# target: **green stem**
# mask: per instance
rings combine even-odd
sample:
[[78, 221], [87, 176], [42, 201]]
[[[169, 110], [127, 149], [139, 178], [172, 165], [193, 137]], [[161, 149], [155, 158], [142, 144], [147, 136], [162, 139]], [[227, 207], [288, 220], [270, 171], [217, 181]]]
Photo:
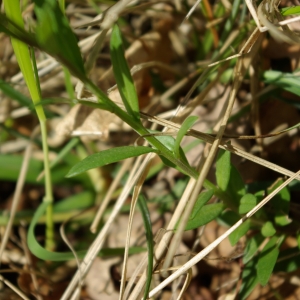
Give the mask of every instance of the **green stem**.
[[[109, 111], [115, 114], [120, 118], [132, 128], [141, 136], [149, 135], [149, 131], [139, 122], [132, 118], [128, 113], [123, 110], [116, 104], [107, 97], [93, 82], [86, 78], [85, 83], [92, 93], [93, 93], [98, 97], [100, 106], [104, 109]], [[161, 152], [161, 154], [171, 162], [181, 169], [184, 173], [192, 177], [197, 178], [198, 174], [194, 168], [188, 166], [180, 160], [175, 157], [172, 151], [171, 151], [166, 147], [158, 140], [152, 136], [146, 136], [145, 139], [154, 147]]]
[[[44, 201], [51, 203], [53, 202], [52, 189], [51, 177], [48, 154], [47, 134], [46, 125], [46, 117], [42, 106], [36, 104], [40, 103], [41, 99], [40, 89], [38, 77], [34, 73], [34, 69], [33, 65], [34, 61], [32, 62], [29, 51], [28, 46], [22, 42], [14, 38], [11, 38], [12, 45], [20, 68], [34, 104], [40, 124], [41, 129], [44, 158], [45, 178], [45, 194]], [[19, 0], [5, 0], [4, 3], [6, 13], [8, 17], [20, 27], [24, 29], [24, 24], [21, 13]], [[46, 230], [46, 249], [52, 250], [54, 245], [54, 241], [52, 208], [52, 204], [48, 206], [46, 220], [47, 225]]]

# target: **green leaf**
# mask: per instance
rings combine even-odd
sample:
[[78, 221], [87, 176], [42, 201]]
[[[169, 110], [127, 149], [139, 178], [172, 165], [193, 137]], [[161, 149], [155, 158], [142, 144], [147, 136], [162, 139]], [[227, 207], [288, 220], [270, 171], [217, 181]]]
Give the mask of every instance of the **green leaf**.
[[[3, 154], [2, 156], [0, 153], [0, 163], [1, 167], [0, 176], [0, 180], [15, 181], [17, 181], [21, 167], [23, 159], [23, 157], [18, 155], [7, 155]], [[38, 175], [43, 169], [43, 164], [40, 160], [30, 159], [28, 168], [31, 172], [27, 172], [26, 176], [25, 181], [29, 183], [36, 183], [36, 179]]]
[[[272, 208], [274, 209], [276, 213], [279, 212], [281, 212], [287, 214], [289, 213], [290, 199], [290, 193], [288, 189], [288, 187], [285, 187], [279, 191], [273, 198], [270, 203]], [[270, 188], [268, 190], [268, 194], [270, 194], [272, 192], [284, 182], [281, 178], [280, 180], [277, 180], [275, 184]]]
[[260, 246], [264, 239], [264, 237], [260, 234], [256, 234], [256, 235], [248, 239], [244, 253], [245, 253], [243, 257], [243, 263], [246, 264], [252, 259], [257, 252]]
[[71, 196], [55, 203], [54, 203], [53, 207], [53, 211], [58, 213], [61, 212], [68, 212], [68, 211], [76, 209], [76, 210], [85, 209], [94, 205], [95, 201], [95, 194], [89, 191], [85, 191]]
[[226, 193], [230, 196], [231, 200], [231, 204], [234, 208], [238, 209], [240, 201], [240, 200], [246, 193], [246, 191], [245, 186], [240, 174], [236, 168], [232, 165], [231, 167], [230, 178]]
[[72, 167], [66, 177], [72, 177], [91, 169], [104, 166], [113, 163], [123, 160], [127, 158], [134, 157], [144, 154], [152, 152], [157, 152], [153, 148], [149, 147], [139, 146], [125, 146], [121, 147], [117, 147], [102, 151], [98, 153], [90, 155]]
[[196, 116], [190, 116], [186, 118], [182, 124], [177, 134], [176, 140], [174, 146], [174, 151], [173, 149], [176, 158], [180, 158], [180, 145], [183, 138], [187, 132], [195, 123], [198, 119], [198, 117]]
[[[40, 204], [37, 210], [36, 210], [29, 227], [27, 239], [27, 244], [31, 252], [37, 257], [44, 260], [53, 261], [64, 261], [74, 259], [74, 256], [72, 252], [52, 252], [47, 250], [39, 244], [35, 237], [34, 232], [36, 226], [39, 220], [44, 214], [47, 208], [50, 203], [48, 202], [44, 202]], [[103, 249], [99, 252], [99, 256], [113, 256], [111, 255], [118, 256], [124, 254], [124, 248], [110, 248], [108, 249]], [[129, 249], [129, 254], [133, 254], [137, 253], [144, 252], [145, 249], [141, 247], [133, 247]], [[84, 250], [76, 251], [76, 253], [79, 258], [83, 258], [87, 252]]]
[[[154, 137], [161, 143], [169, 150], [173, 152], [174, 147], [175, 143], [175, 139], [171, 136], [163, 135], [159, 135]], [[187, 172], [174, 163], [167, 159], [163, 154], [161, 155], [159, 154], [160, 157], [164, 164], [168, 166], [176, 169], [185, 174], [190, 176]], [[190, 166], [188, 161], [186, 157], [184, 152], [180, 146], [179, 152], [180, 158], [179, 158], [181, 162], [185, 164], [188, 168], [193, 170], [195, 174], [196, 178], [198, 175], [198, 173]]]
[[147, 278], [147, 280], [145, 286], [144, 296], [143, 298], [144, 300], [148, 299], [148, 295], [150, 290], [153, 268], [153, 256], [154, 256], [153, 252], [154, 246], [152, 230], [152, 226], [151, 222], [150, 215], [146, 202], [146, 201], [143, 195], [140, 195], [139, 199], [138, 200], [138, 204], [142, 214], [145, 229], [147, 242], [148, 254]]
[[224, 209], [224, 204], [220, 203], [216, 203], [212, 204], [208, 204], [202, 207], [194, 217], [193, 219], [189, 219], [185, 229], [186, 231], [189, 230], [195, 229], [208, 223], [216, 218], [221, 214]]
[[249, 212], [250, 210], [254, 208], [257, 203], [257, 198], [252, 194], [246, 194], [241, 198], [239, 206], [239, 214], [245, 214]]
[[30, 33], [28, 33], [23, 29], [22, 24], [18, 23], [18, 24], [14, 22], [4, 14], [0, 13], [0, 32], [3, 32], [9, 36], [22, 41], [22, 42], [33, 46], [37, 46], [37, 42], [35, 39], [34, 35]]
[[216, 177], [217, 183], [220, 188], [222, 191], [226, 191], [229, 183], [230, 177], [231, 168], [230, 157], [230, 152], [225, 150], [219, 149], [216, 165]]
[[277, 212], [274, 218], [274, 223], [275, 221], [276, 225], [281, 226], [285, 226], [291, 223], [292, 222], [292, 218], [291, 220], [288, 215], [279, 211], [280, 212]]
[[274, 272], [293, 272], [299, 269], [300, 267], [300, 252], [298, 247], [294, 247], [281, 251], [278, 257], [278, 259], [274, 269]]
[[218, 223], [219, 221], [221, 225], [225, 226], [229, 226], [229, 227], [233, 225], [238, 221], [239, 221], [240, 217], [236, 212], [229, 210], [227, 210], [222, 213], [222, 214], [218, 219]]
[[263, 225], [263, 226], [261, 230], [261, 234], [265, 237], [270, 237], [274, 235], [275, 235], [276, 231], [276, 229], [274, 227], [272, 222], [268, 221]]
[[299, 96], [300, 96], [300, 89], [298, 84], [299, 80], [299, 76], [292, 73], [284, 73], [279, 71], [269, 70], [270, 71], [265, 71], [263, 74], [263, 79], [265, 83], [274, 85]]
[[240, 238], [246, 234], [250, 228], [250, 226], [251, 224], [249, 219], [243, 223], [235, 230], [229, 236], [229, 240], [232, 246], [233, 246], [238, 242]]
[[122, 38], [120, 30], [118, 26], [114, 25], [111, 36], [110, 45], [110, 50], [113, 69], [114, 74], [120, 94], [126, 109], [129, 114], [134, 117], [136, 121], [140, 121], [139, 110], [139, 104], [136, 91], [130, 71], [126, 60], [124, 54], [124, 50]]
[[259, 256], [259, 259], [256, 267], [257, 271], [257, 274], [259, 282], [263, 286], [267, 284], [272, 273], [279, 254], [278, 243], [277, 245], [278, 239], [278, 237], [274, 236], [265, 246], [261, 252]]
[[35, 213], [30, 224], [28, 232], [27, 240], [27, 244], [28, 246], [30, 251], [37, 257], [44, 260], [55, 261], [61, 261], [73, 259], [74, 257], [73, 253], [71, 252], [61, 253], [63, 252], [52, 252], [47, 250], [40, 245], [37, 241], [34, 234], [34, 230], [36, 225], [45, 212], [47, 208], [50, 203], [48, 202], [43, 202], [38, 208]]
[[43, 49], [47, 49], [47, 52], [51, 55], [58, 58], [79, 78], [85, 78], [85, 71], [83, 62], [76, 38], [70, 27], [67, 19], [62, 12], [57, 1], [55, 0], [34, 0], [35, 4], [35, 11], [38, 21], [36, 29], [36, 39], [38, 43]]
[[191, 214], [190, 219], [194, 219], [198, 213], [201, 208], [210, 200], [214, 193], [214, 191], [213, 190], [209, 190], [204, 192], [203, 192], [199, 195], [197, 200], [194, 206], [193, 210]]
[[0, 88], [3, 92], [6, 95], [12, 99], [16, 100], [17, 101], [23, 106], [30, 107], [32, 102], [31, 101], [30, 99], [18, 91], [14, 89], [11, 85], [0, 79]]
[[299, 15], [300, 13], [300, 6], [293, 6], [291, 7], [285, 7], [280, 9], [280, 13], [284, 16], [295, 15]]
[[238, 295], [238, 299], [245, 300], [243, 299], [248, 299], [248, 297], [253, 290], [255, 288], [259, 281], [257, 276], [255, 266], [257, 262], [256, 261], [255, 256], [254, 259], [250, 260], [246, 265], [243, 270], [242, 277], [242, 283], [239, 294]]

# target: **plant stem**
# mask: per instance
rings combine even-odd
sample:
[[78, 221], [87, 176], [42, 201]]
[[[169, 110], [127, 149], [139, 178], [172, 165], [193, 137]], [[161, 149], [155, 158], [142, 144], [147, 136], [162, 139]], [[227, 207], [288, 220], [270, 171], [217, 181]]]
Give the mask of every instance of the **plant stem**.
[[[45, 196], [43, 201], [52, 203], [53, 202], [51, 177], [48, 154], [47, 134], [46, 125], [46, 117], [42, 105], [37, 105], [41, 100], [40, 90], [38, 77], [34, 75], [34, 70], [29, 51], [28, 46], [22, 42], [14, 38], [11, 38], [12, 45], [20, 68], [34, 104], [35, 104], [35, 108], [40, 124], [44, 158], [45, 180]], [[7, 16], [20, 27], [24, 29], [24, 24], [21, 13], [19, 0], [5, 0], [4, 3]], [[54, 245], [54, 241], [52, 208], [52, 204], [48, 206], [46, 220], [46, 248], [49, 250], [53, 250]]]
[[152, 136], [146, 136], [144, 135], [149, 135], [149, 131], [139, 122], [138, 122], [131, 116], [111, 100], [91, 81], [87, 77], [84, 82], [85, 84], [90, 90], [93, 93], [98, 97], [98, 102], [101, 108], [109, 111], [115, 114], [125, 122], [132, 128], [141, 136], [143, 136], [153, 146], [160, 151], [162, 155], [179, 168], [186, 174], [192, 177], [197, 178], [198, 174], [195, 169], [187, 165], [180, 160], [175, 157], [172, 151], [171, 151], [160, 142], [159, 140]]

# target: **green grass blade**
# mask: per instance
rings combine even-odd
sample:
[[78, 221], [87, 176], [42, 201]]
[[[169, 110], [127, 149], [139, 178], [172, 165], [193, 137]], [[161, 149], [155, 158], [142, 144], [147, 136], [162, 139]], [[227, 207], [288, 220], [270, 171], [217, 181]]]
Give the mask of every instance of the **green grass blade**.
[[[35, 213], [30, 224], [28, 232], [27, 241], [28, 246], [31, 252], [37, 257], [44, 260], [53, 261], [64, 261], [74, 259], [74, 256], [72, 252], [55, 252], [49, 251], [44, 248], [40, 245], [36, 239], [34, 234], [34, 230], [39, 220], [44, 214], [46, 210], [50, 203], [43, 202], [38, 208]], [[124, 254], [124, 248], [111, 248], [109, 249], [103, 249], [99, 252], [99, 256], [120, 256]], [[133, 247], [129, 249], [129, 254], [133, 254], [138, 253], [145, 251], [144, 247]], [[82, 250], [75, 252], [79, 258], [83, 258], [86, 253], [86, 250]]]
[[272, 70], [268, 70], [263, 73], [263, 79], [265, 83], [274, 85], [292, 93], [298, 96], [300, 96], [299, 80], [299, 76], [295, 75], [292, 73], [286, 73], [278, 71]]
[[198, 117], [196, 116], [190, 116], [186, 118], [182, 124], [177, 134], [177, 135], [174, 146], [174, 151], [175, 157], [179, 159], [180, 157], [180, 144], [183, 138], [187, 132], [195, 123], [198, 119]]
[[124, 146], [122, 147], [117, 147], [102, 151], [98, 153], [90, 155], [72, 167], [66, 177], [72, 177], [91, 169], [114, 163], [127, 158], [134, 157], [151, 152], [155, 152], [154, 148], [149, 147], [139, 146]]
[[300, 13], [300, 6], [294, 6], [292, 7], [285, 7], [280, 9], [280, 13], [284, 16], [295, 15], [299, 15]]
[[77, 44], [77, 40], [69, 25], [68, 21], [59, 7], [59, 3], [55, 0], [34, 0], [35, 4], [35, 12], [37, 16], [38, 22], [36, 29], [36, 38], [39, 44], [42, 48], [47, 50], [52, 56], [59, 57], [70, 70], [80, 78], [85, 78], [85, 71], [83, 62], [79, 48]]
[[[32, 100], [35, 104], [41, 100], [39, 88], [38, 90], [36, 79], [34, 75], [33, 68], [31, 61], [29, 50], [27, 45], [15, 38], [11, 37], [12, 44], [19, 66], [23, 75], [31, 96]], [[13, 0], [7, 1], [7, 0], [3, 3], [5, 3], [5, 9], [7, 16], [21, 28], [25, 27], [23, 21], [21, 14], [19, 1]], [[44, 121], [46, 118], [42, 107], [35, 107], [40, 121]]]
[[22, 106], [30, 107], [32, 103], [30, 99], [21, 93], [14, 89], [11, 85], [0, 79], [0, 88], [6, 96], [10, 97], [10, 98], [15, 100], [19, 102]]
[[74, 258], [74, 255], [70, 252], [66, 253], [56, 252], [52, 252], [47, 250], [40, 245], [37, 241], [34, 234], [34, 230], [39, 220], [44, 214], [49, 204], [48, 202], [43, 202], [38, 208], [35, 213], [30, 224], [28, 232], [27, 241], [28, 246], [30, 251], [36, 256], [41, 259], [45, 260], [54, 261], [62, 261], [72, 259]]
[[[11, 37], [19, 40], [26, 44], [32, 45], [33, 46], [37, 46], [37, 43], [35, 39], [33, 34], [27, 33], [19, 23], [16, 23], [4, 14], [0, 12], [0, 32], [4, 32], [6, 34]], [[17, 9], [16, 12], [18, 11]]]
[[111, 57], [113, 68], [114, 74], [120, 94], [126, 109], [129, 114], [137, 120], [140, 121], [139, 110], [139, 105], [136, 91], [130, 71], [126, 60], [124, 54], [124, 49], [122, 40], [122, 36], [119, 27], [116, 25], [114, 25], [111, 37], [110, 44]]
[[148, 296], [150, 289], [152, 277], [153, 267], [153, 250], [154, 246], [152, 230], [150, 215], [146, 202], [146, 201], [143, 195], [140, 195], [138, 202], [139, 208], [140, 208], [143, 219], [146, 235], [147, 240], [148, 256], [147, 278], [147, 279], [145, 287], [144, 295], [143, 299], [145, 300], [148, 299]]

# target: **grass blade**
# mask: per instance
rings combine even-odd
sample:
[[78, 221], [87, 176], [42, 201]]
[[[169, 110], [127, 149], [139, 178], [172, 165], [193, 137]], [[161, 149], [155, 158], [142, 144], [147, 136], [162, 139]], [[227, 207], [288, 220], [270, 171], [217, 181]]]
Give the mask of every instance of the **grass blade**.
[[195, 123], [198, 119], [198, 117], [196, 116], [190, 116], [185, 119], [178, 132], [177, 135], [174, 146], [174, 151], [175, 157], [179, 159], [180, 157], [180, 144], [183, 138], [187, 132]]
[[57, 1], [55, 0], [35, 0], [35, 10], [38, 20], [38, 24], [36, 28], [36, 39], [40, 45], [55, 57], [59, 57], [63, 60], [65, 65], [71, 70], [80, 78], [85, 77], [85, 71], [83, 62], [79, 48], [77, 44], [77, 40], [70, 27], [67, 19], [62, 12]]
[[119, 27], [115, 25], [112, 32], [110, 46], [112, 64], [115, 77], [120, 94], [126, 109], [128, 113], [138, 121], [140, 120], [139, 111], [139, 105], [136, 91], [130, 71], [126, 60], [124, 55], [124, 51], [121, 33]]
[[72, 177], [91, 169], [114, 163], [127, 158], [134, 157], [144, 154], [152, 152], [157, 152], [153, 148], [149, 147], [139, 146], [125, 146], [113, 148], [99, 152], [100, 153], [93, 154], [87, 157], [72, 167], [66, 177]]
[[146, 201], [143, 195], [140, 195], [139, 199], [138, 200], [138, 204], [142, 215], [145, 228], [146, 236], [147, 240], [148, 256], [147, 279], [145, 287], [144, 297], [143, 298], [144, 300], [148, 299], [148, 295], [150, 290], [152, 276], [153, 268], [153, 249], [154, 247], [152, 229], [150, 215], [146, 202]]

